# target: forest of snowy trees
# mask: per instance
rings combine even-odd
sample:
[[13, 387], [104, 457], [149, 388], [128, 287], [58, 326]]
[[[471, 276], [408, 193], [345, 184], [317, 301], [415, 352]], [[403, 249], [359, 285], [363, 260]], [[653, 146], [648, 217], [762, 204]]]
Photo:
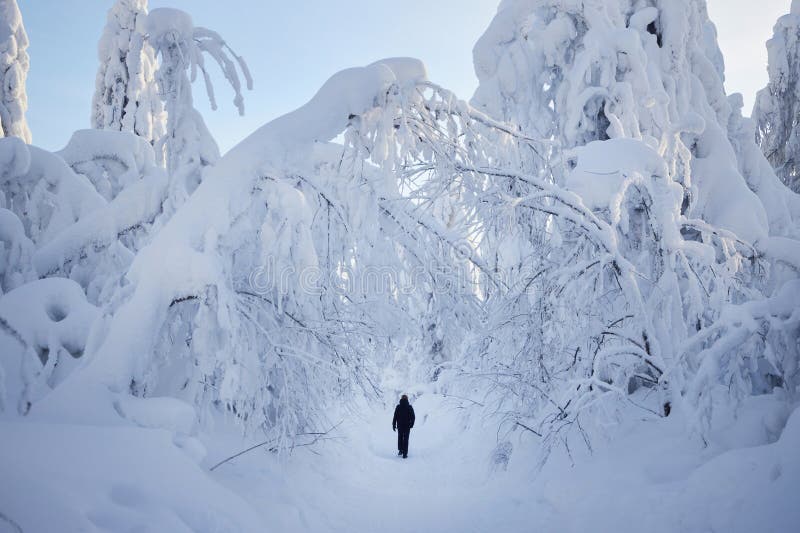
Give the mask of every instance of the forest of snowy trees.
[[[0, 0], [0, 127], [0, 424], [8, 428], [52, 424], [160, 428], [194, 441], [230, 422], [283, 457], [305, 436], [335, 425], [327, 409], [332, 402], [379, 399], [387, 369], [465, 402], [471, 416], [490, 421], [504, 462], [519, 446], [535, 447], [542, 462], [557, 449], [589, 448], [616, 424], [679, 418], [683, 434], [713, 447], [717, 427], [756, 397], [769, 399], [764, 412], [778, 419], [775, 442], [800, 397], [800, 0], [777, 22], [769, 50], [769, 83], [758, 95], [751, 119], [742, 114], [742, 96], [725, 92], [723, 59], [704, 0], [504, 0], [472, 52], [479, 86], [469, 101], [428, 79], [424, 65], [414, 58], [391, 58], [334, 73], [307, 104], [262, 126], [223, 155], [192, 99], [231, 98], [240, 114], [256, 75], [222, 36], [177, 9], [148, 9], [147, 0], [116, 0], [99, 37], [97, 78], [87, 129], [78, 129], [61, 152], [39, 149], [25, 119], [28, 41], [16, 0]], [[19, 526], [0, 501], [0, 523]], [[214, 87], [211, 74], [220, 71], [229, 86]]]

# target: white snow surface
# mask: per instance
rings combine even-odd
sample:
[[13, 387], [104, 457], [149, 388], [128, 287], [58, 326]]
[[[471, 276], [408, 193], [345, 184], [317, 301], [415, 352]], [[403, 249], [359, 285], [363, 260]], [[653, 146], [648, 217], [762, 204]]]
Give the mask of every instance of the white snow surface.
[[[595, 441], [592, 455], [584, 447], [554, 454], [542, 469], [534, 469], [535, 436], [525, 431], [516, 432], [506, 444], [498, 447], [494, 425], [465, 417], [466, 402], [443, 396], [422, 385], [410, 396], [418, 419], [411, 433], [408, 460], [396, 456], [396, 435], [390, 427], [394, 393], [370, 405], [331, 406], [331, 420], [341, 423], [312, 448], [299, 446], [285, 462], [260, 447], [209, 471], [211, 466], [258, 441], [233, 437], [221, 421], [217, 434], [196, 437], [145, 427], [31, 423], [12, 420], [0, 420], [0, 470], [5, 474], [0, 489], [0, 526], [14, 532], [13, 523], [24, 531], [139, 531], [254, 532], [270, 530], [292, 533], [446, 532], [607, 531], [673, 531], [790, 532], [800, 518], [795, 496], [800, 488], [800, 410], [789, 413], [764, 398], [756, 399], [721, 431], [728, 445], [705, 448], [699, 439], [686, 437], [679, 417], [624, 425], [606, 439]], [[529, 451], [504, 456], [503, 450], [520, 447]], [[207, 457], [197, 452], [201, 440], [209, 447]], [[42, 498], [48, 500], [48, 513], [37, 511]]]

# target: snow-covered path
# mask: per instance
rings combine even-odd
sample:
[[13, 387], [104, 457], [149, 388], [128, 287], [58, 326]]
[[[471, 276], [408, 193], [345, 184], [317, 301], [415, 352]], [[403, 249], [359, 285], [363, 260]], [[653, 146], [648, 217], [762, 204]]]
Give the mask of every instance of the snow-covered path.
[[[326, 443], [320, 456], [301, 450], [279, 472], [263, 470], [263, 454], [257, 453], [222, 467], [219, 479], [249, 500], [256, 509], [261, 509], [274, 523], [276, 511], [271, 501], [283, 501], [279, 531], [348, 532], [447, 532], [528, 531], [531, 524], [523, 518], [531, 512], [531, 502], [522, 496], [513, 499], [499, 477], [491, 475], [491, 466], [487, 459], [495, 434], [485, 433], [486, 439], [475, 438], [482, 432], [463, 427], [461, 414], [456, 404], [438, 395], [424, 394], [413, 400], [417, 421], [411, 433], [408, 460], [396, 455], [396, 434], [390, 429], [394, 404], [389, 400], [370, 409], [362, 417], [351, 416], [336, 429], [340, 439]], [[281, 479], [279, 486], [271, 482], [255, 483], [255, 478], [263, 474], [269, 479]], [[536, 512], [542, 518], [542, 508]]]
[[[493, 467], [491, 457], [498, 437], [490, 422], [483, 428], [473, 415], [468, 425], [458, 402], [432, 393], [410, 395], [417, 415], [406, 461], [396, 455], [396, 434], [391, 431], [391, 418], [397, 391], [391, 391], [382, 403], [352, 409], [336, 432], [336, 439], [312, 448], [298, 449], [287, 462], [276, 461], [270, 454], [252, 453], [225, 465], [214, 473], [215, 478], [247, 500], [277, 532], [407, 533], [581, 531], [627, 531], [631, 529], [657, 532], [690, 531], [786, 531], [785, 525], [800, 520], [800, 510], [789, 502], [800, 478], [800, 465], [794, 444], [800, 437], [800, 418], [778, 443], [729, 451], [705, 449], [683, 436], [681, 421], [666, 419], [656, 424], [633, 424], [612, 441], [596, 443], [594, 453], [572, 449], [575, 465], [561, 453], [554, 454], [545, 468], [534, 475], [535, 447], [514, 438], [515, 453], [507, 471]], [[739, 422], [763, 430], [763, 422], [754, 409], [752, 418], [745, 412]]]

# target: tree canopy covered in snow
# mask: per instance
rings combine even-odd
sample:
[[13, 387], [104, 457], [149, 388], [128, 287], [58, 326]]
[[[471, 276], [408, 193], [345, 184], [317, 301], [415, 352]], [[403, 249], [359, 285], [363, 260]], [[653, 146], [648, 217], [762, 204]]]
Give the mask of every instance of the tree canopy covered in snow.
[[[479, 362], [491, 376], [509, 375], [509, 353], [516, 354], [510, 376], [497, 391], [500, 411], [510, 413], [511, 421], [574, 429], [584, 405], [597, 411], [600, 398], [627, 398], [641, 386], [656, 388], [663, 398], [653, 410], [666, 415], [677, 405], [701, 415], [696, 422], [705, 424], [718, 385], [739, 397], [767, 385], [796, 379], [796, 318], [783, 323], [767, 311], [744, 329], [727, 306], [797, 290], [791, 282], [800, 266], [796, 245], [800, 207], [797, 196], [783, 186], [749, 139], [730, 127], [738, 122], [722, 88], [722, 59], [703, 2], [628, 2], [508, 1], [502, 3], [497, 15], [474, 49], [476, 72], [481, 82], [472, 103], [503, 121], [517, 121], [549, 141], [520, 152], [511, 170], [494, 170], [494, 176], [507, 180], [504, 194], [512, 216], [493, 234], [483, 255], [500, 261], [500, 269], [514, 273], [512, 301], [501, 295], [489, 319], [492, 331], [503, 326], [507, 334], [479, 337]], [[792, 354], [775, 360], [775, 353]]]

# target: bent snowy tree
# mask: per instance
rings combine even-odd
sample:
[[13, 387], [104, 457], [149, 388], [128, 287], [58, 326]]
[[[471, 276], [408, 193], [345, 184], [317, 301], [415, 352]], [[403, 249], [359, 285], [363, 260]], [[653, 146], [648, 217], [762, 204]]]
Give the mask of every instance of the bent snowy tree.
[[[177, 396], [195, 404], [202, 410], [222, 405], [252, 428], [259, 428], [285, 439], [314, 420], [325, 397], [354, 385], [371, 390], [371, 361], [383, 336], [375, 323], [392, 321], [388, 314], [368, 313], [363, 294], [335, 292], [342, 265], [368, 263], [362, 255], [388, 249], [385, 234], [366, 231], [369, 210], [355, 210], [341, 199], [347, 190], [336, 191], [342, 149], [332, 158], [324, 143], [345, 130], [356, 117], [368, 115], [394, 88], [424, 76], [424, 70], [416, 60], [395, 60], [340, 72], [331, 78], [308, 104], [262, 127], [209, 169], [205, 180], [134, 259], [126, 275], [129, 285], [88, 365], [39, 405], [42, 411], [64, 410], [57, 396], [79, 389], [95, 389], [104, 400], [63, 415], [80, 418], [112, 409], [108, 395]], [[322, 267], [323, 298], [302, 286], [300, 275]], [[347, 202], [360, 195], [377, 198], [370, 182], [354, 176]], [[333, 242], [321, 232], [341, 237]], [[264, 268], [280, 275], [271, 278]], [[381, 293], [391, 301], [392, 293]]]

